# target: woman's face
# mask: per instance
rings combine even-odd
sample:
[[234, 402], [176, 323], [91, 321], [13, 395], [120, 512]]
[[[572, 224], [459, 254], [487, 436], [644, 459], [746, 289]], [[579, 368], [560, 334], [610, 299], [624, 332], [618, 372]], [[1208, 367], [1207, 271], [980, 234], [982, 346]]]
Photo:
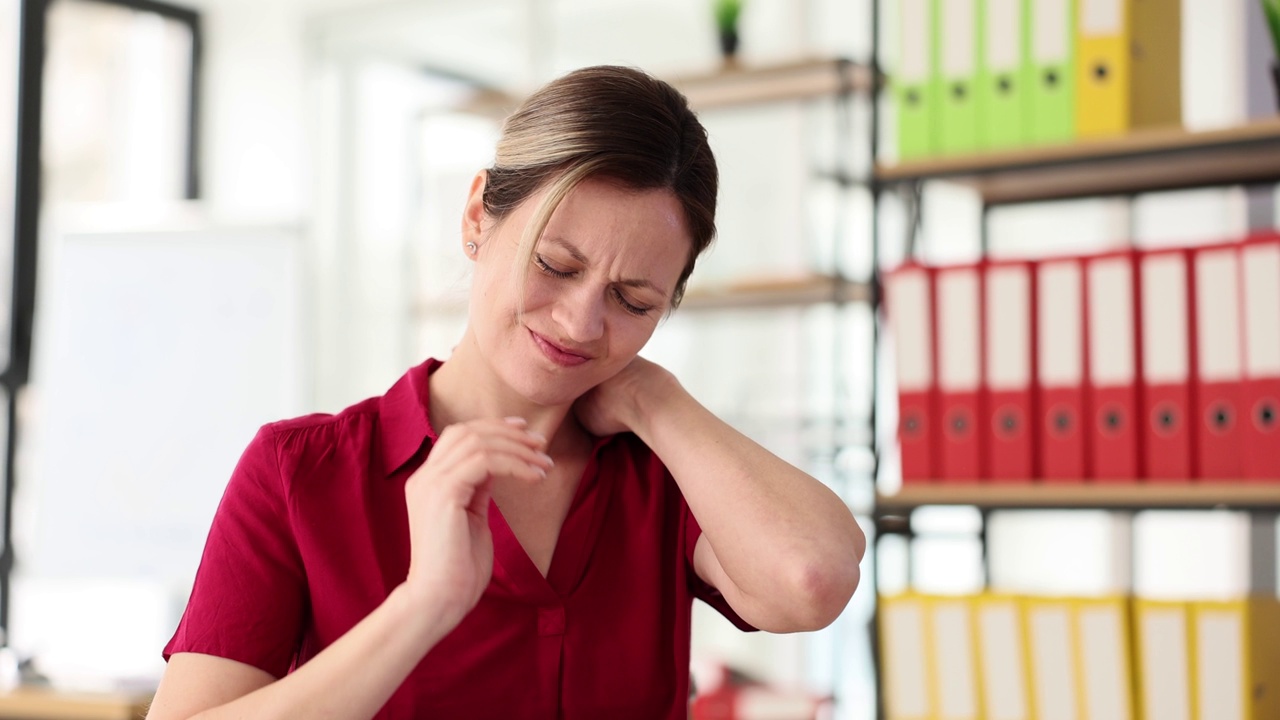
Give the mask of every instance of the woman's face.
[[525, 228], [544, 195], [536, 193], [498, 225], [476, 210], [482, 185], [474, 184], [464, 223], [464, 240], [479, 244], [470, 307], [470, 324], [481, 354], [505, 383], [527, 399], [543, 405], [566, 404], [623, 369], [644, 346], [667, 309], [692, 243], [678, 198], [668, 190], [633, 191], [603, 180], [589, 179], [579, 184], [558, 206], [535, 249], [525, 280], [523, 315], [520, 311], [518, 274], [527, 269], [515, 267], [518, 246]]

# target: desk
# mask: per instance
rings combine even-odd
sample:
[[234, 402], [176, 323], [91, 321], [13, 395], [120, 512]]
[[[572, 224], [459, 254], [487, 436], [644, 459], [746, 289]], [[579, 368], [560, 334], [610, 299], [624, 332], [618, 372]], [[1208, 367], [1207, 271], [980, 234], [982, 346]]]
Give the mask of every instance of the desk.
[[9, 693], [0, 693], [0, 720], [139, 720], [145, 716], [151, 696], [144, 693], [134, 694], [112, 693], [74, 693], [42, 688], [22, 688]]

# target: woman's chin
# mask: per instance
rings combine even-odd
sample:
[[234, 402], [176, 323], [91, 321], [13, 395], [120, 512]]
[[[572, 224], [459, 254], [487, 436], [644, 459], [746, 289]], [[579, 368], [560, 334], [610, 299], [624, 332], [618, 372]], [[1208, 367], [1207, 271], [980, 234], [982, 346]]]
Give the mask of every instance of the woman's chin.
[[570, 405], [591, 388], [585, 387], [579, 387], [579, 384], [553, 380], [549, 382], [546, 378], [531, 374], [512, 383], [512, 388], [521, 396], [534, 405], [549, 407], [556, 407]]

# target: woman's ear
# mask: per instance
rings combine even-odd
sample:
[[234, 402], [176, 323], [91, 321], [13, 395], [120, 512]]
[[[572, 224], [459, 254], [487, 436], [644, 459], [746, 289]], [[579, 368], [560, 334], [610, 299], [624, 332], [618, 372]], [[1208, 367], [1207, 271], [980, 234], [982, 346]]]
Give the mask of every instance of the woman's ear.
[[[475, 176], [472, 181], [462, 220], [462, 239], [465, 251], [468, 247], [468, 243], [474, 243], [477, 247], [482, 241], [482, 223], [485, 217], [483, 197], [487, 179], [487, 171], [481, 170]], [[469, 258], [474, 253], [468, 252]]]

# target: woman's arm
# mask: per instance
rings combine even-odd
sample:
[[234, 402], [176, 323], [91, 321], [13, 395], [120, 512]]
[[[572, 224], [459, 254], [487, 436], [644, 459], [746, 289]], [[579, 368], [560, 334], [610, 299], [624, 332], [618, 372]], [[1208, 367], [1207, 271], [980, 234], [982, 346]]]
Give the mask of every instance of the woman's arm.
[[462, 621], [479, 600], [492, 575], [493, 549], [488, 523], [491, 480], [498, 476], [537, 482], [551, 466], [544, 437], [529, 431], [521, 418], [478, 420], [448, 426], [440, 435], [426, 462], [408, 480], [405, 487], [411, 546], [409, 576], [374, 611], [296, 671], [279, 680], [251, 665], [207, 655], [177, 652], [172, 656], [148, 716], [149, 720], [184, 720], [191, 718], [366, 720], [374, 716], [431, 648]]
[[743, 619], [764, 631], [783, 632], [814, 630], [830, 624], [845, 607], [859, 581], [859, 562], [866, 548], [865, 537], [844, 502], [822, 483], [776, 456], [725, 423], [699, 404], [668, 371], [639, 357], [621, 373], [584, 397], [577, 412], [589, 429], [618, 431], [625, 427], [638, 435], [660, 458], [673, 475], [703, 531], [695, 549], [695, 568], [701, 578], [716, 587]]
[[178, 652], [171, 658], [150, 710], [147, 720], [242, 718], [334, 718], [369, 718], [375, 715], [431, 647], [451, 629], [440, 621], [444, 615], [412, 600], [403, 584], [394, 590], [383, 604], [327, 649], [293, 673], [277, 681], [271, 675], [251, 665], [208, 655]]

